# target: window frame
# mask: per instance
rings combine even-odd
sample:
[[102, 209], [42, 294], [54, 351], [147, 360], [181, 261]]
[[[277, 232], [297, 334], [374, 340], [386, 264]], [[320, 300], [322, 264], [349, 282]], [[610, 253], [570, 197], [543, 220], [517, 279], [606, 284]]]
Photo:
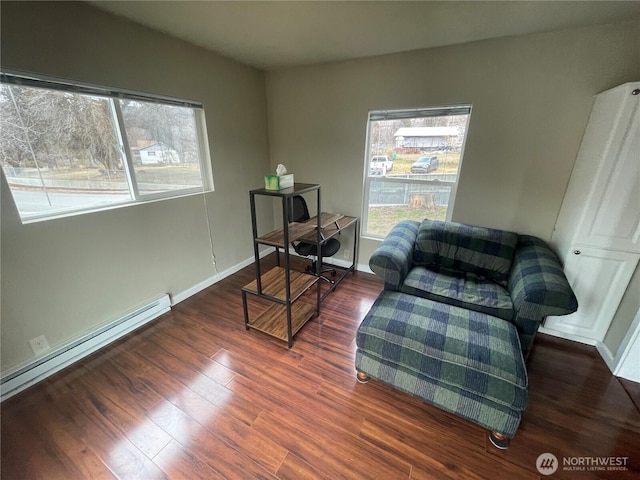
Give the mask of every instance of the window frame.
[[[127, 181], [130, 199], [117, 202], [75, 208], [55, 209], [48, 212], [33, 214], [23, 217], [16, 203], [16, 207], [21, 222], [25, 224], [108, 210], [162, 200], [176, 198], [215, 191], [205, 114], [203, 103], [130, 90], [107, 87], [7, 69], [0, 71], [0, 83], [4, 85], [28, 87], [61, 91], [76, 94], [101, 97], [108, 101], [113, 123], [114, 133], [120, 148], [120, 156]], [[203, 185], [175, 190], [167, 190], [154, 193], [141, 193], [139, 189], [135, 169], [134, 155], [130, 147], [126, 132], [125, 123], [120, 102], [121, 98], [163, 105], [190, 108], [193, 114], [194, 126], [199, 156], [200, 179]], [[4, 170], [0, 168], [5, 176]]]
[[[376, 181], [393, 184], [446, 186], [450, 188], [445, 221], [451, 221], [464, 155], [472, 111], [472, 103], [455, 105], [413, 108], [409, 108], [369, 110], [367, 115], [366, 138], [364, 164], [363, 201], [361, 218], [362, 222], [362, 237], [373, 240], [382, 240], [386, 236], [368, 231], [371, 182]], [[449, 115], [461, 115], [467, 114], [468, 118], [460, 149], [460, 154], [455, 181], [450, 181], [435, 179], [413, 178], [397, 178], [384, 176], [371, 176], [370, 171], [370, 159], [372, 158], [371, 131], [372, 122], [383, 120], [406, 118], [437, 117]], [[406, 115], [411, 112], [424, 112], [413, 116]], [[425, 112], [430, 113], [425, 116]]]

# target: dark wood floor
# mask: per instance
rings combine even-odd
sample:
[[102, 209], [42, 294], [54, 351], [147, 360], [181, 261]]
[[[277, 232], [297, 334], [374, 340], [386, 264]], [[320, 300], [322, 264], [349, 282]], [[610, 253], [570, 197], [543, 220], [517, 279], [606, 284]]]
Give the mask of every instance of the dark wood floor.
[[[500, 451], [491, 446], [483, 429], [374, 381], [357, 384], [354, 370], [355, 330], [382, 287], [374, 276], [360, 273], [349, 277], [324, 301], [322, 313], [300, 331], [291, 350], [283, 343], [255, 331], [244, 331], [240, 288], [251, 280], [253, 269], [248, 268], [181, 303], [159, 319], [79, 363], [1, 404], [1, 466], [3, 479], [95, 479], [130, 478], [211, 479], [224, 478], [337, 479], [341, 478], [420, 479], [444, 478], [477, 479], [539, 479], [535, 464], [540, 453], [553, 453], [562, 464], [564, 457], [627, 457], [627, 471], [566, 471], [561, 468], [551, 478], [637, 478], [640, 473], [640, 413], [620, 381], [613, 377], [594, 349], [540, 334], [529, 364], [530, 403], [510, 450]], [[252, 314], [261, 306], [253, 304]]]

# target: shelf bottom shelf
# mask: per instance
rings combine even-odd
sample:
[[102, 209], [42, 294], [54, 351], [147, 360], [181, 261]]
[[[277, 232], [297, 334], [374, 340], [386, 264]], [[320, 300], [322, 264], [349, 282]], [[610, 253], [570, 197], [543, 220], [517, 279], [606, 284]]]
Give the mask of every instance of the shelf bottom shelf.
[[[253, 321], [248, 323], [248, 327], [262, 332], [284, 341], [288, 341], [286, 306], [281, 304], [274, 303]], [[291, 314], [292, 336], [296, 334], [302, 327], [316, 312], [316, 308], [314, 304], [310, 304], [303, 302], [297, 302], [291, 305]]]

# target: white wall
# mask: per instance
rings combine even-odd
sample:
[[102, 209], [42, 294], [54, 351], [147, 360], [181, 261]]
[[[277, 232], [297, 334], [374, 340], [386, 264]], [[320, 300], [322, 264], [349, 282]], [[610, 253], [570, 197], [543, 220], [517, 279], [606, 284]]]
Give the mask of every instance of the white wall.
[[[205, 195], [219, 272], [232, 267], [253, 256], [248, 189], [263, 186], [263, 175], [269, 171], [264, 73], [110, 15], [80, 2], [1, 2], [2, 67], [204, 102], [216, 192]], [[199, 195], [36, 223], [22, 225], [3, 177], [1, 205], [1, 323], [1, 364], [4, 371], [33, 357], [28, 340], [44, 333], [51, 346], [62, 344], [105, 323], [165, 292], [175, 296], [214, 276], [203, 196]], [[271, 226], [270, 209], [263, 209], [267, 229]]]
[[[372, 109], [415, 107], [472, 103], [473, 109], [453, 220], [537, 235], [546, 240], [550, 239], [595, 94], [616, 85], [640, 78], [640, 30], [638, 22], [632, 23], [492, 40], [327, 65], [282, 69], [267, 73], [267, 91], [271, 164], [284, 163], [299, 181], [322, 183], [323, 210], [361, 215], [367, 112]], [[366, 265], [377, 241], [362, 239], [359, 262]]]

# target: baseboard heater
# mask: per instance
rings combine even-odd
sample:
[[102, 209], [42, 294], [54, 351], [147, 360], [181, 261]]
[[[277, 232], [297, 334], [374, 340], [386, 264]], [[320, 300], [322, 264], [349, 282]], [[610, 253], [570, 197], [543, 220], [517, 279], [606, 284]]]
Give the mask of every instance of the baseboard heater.
[[55, 349], [22, 365], [3, 375], [0, 381], [1, 402], [34, 384], [57, 372], [127, 334], [170, 310], [171, 304], [169, 296], [165, 294], [156, 300], [76, 340]]

